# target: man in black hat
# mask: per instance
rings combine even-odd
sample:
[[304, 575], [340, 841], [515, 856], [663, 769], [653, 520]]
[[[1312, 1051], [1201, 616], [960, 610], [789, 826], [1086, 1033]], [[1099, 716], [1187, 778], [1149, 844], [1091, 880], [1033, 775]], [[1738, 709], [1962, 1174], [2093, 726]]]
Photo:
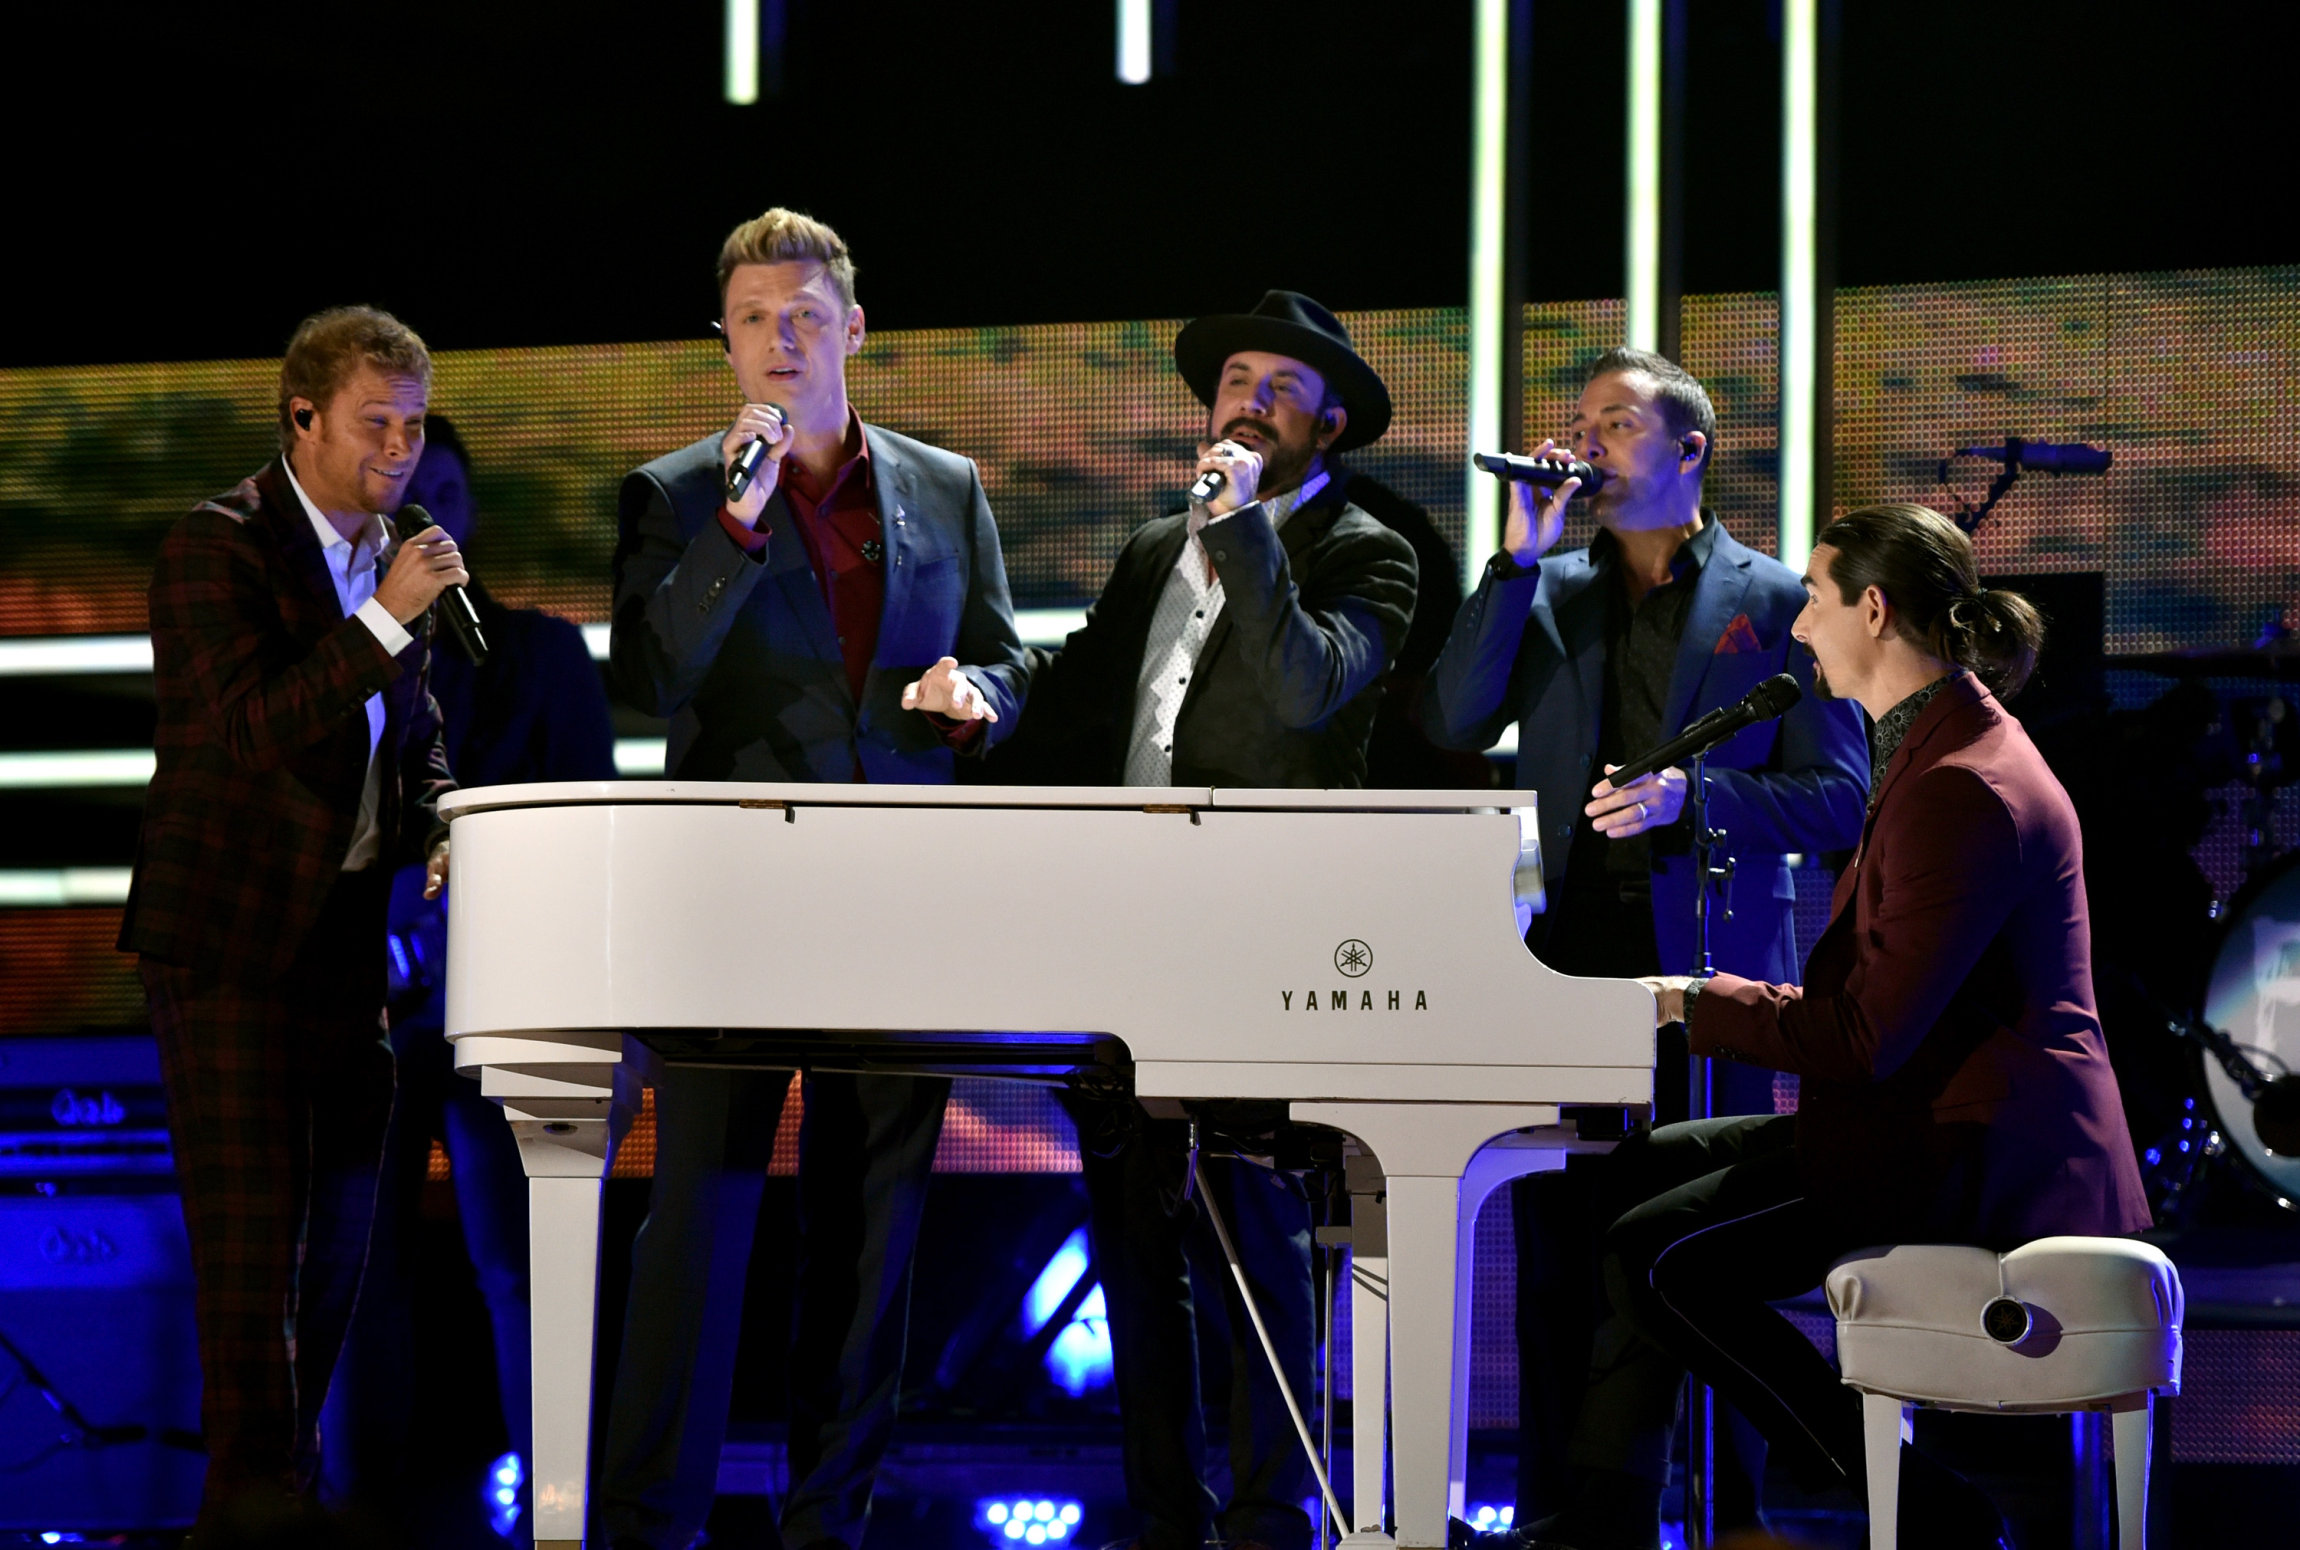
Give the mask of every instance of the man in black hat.
[[[1330, 312], [1294, 292], [1270, 291], [1251, 314], [1199, 318], [1176, 338], [1176, 366], [1209, 414], [1187, 510], [1150, 522], [1129, 539], [1086, 622], [1057, 653], [1034, 653], [1027, 708], [1014, 738], [990, 759], [997, 779], [1077, 784], [1340, 788], [1362, 786], [1381, 678], [1406, 636], [1415, 599], [1416, 561], [1410, 542], [1346, 500], [1334, 454], [1376, 440], [1391, 418], [1387, 390]], [[1096, 1267], [1106, 1296], [1123, 1424], [1126, 1478], [1143, 1550], [1195, 1550], [1216, 1537], [1238, 1549], [1303, 1550], [1311, 1540], [1306, 1459], [1188, 1178], [1192, 1119], [1151, 1114], [1127, 1097], [1076, 1101]], [[1200, 1176], [1233, 1230], [1247, 1278], [1297, 1399], [1309, 1403], [1315, 1324], [1308, 1199], [1293, 1175], [1238, 1160], [1207, 1160]], [[1200, 1324], [1229, 1350], [1231, 1498], [1224, 1505], [1206, 1483], [1198, 1349]], [[1208, 1148], [1267, 1156], [1282, 1106], [1202, 1105], [1194, 1118]], [[1192, 1261], [1204, 1296], [1192, 1300]]]

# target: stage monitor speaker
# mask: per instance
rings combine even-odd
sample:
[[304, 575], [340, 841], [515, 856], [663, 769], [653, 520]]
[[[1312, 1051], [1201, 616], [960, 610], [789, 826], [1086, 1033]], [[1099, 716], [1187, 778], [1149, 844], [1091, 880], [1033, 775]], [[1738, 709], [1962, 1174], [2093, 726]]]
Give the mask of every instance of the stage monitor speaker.
[[198, 1442], [200, 1385], [187, 1240], [170, 1167], [156, 1053], [147, 1037], [0, 1040], [0, 1530], [85, 1534], [162, 1530], [189, 1524], [197, 1510], [205, 1461]]

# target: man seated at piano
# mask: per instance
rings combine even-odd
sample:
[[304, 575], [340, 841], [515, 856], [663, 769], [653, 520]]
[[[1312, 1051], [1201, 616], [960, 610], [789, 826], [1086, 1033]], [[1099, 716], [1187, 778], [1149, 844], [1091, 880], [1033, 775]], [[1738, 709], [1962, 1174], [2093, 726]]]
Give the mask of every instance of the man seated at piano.
[[[1337, 454], [1377, 440], [1391, 419], [1388, 390], [1334, 316], [1306, 296], [1271, 290], [1251, 313], [1202, 317], [1181, 331], [1173, 347], [1179, 375], [1208, 412], [1187, 510], [1148, 523], [1129, 538], [1084, 625], [1054, 654], [1035, 653], [1024, 727], [987, 762], [998, 780], [1137, 786], [1360, 788], [1383, 675], [1408, 633], [1416, 587], [1416, 559], [1409, 541], [1347, 501]], [[1299, 1442], [1198, 1206], [1186, 1190], [1187, 1122], [1151, 1119], [1133, 1099], [1073, 1102], [1089, 1199], [1091, 1246], [1108, 1302], [1128, 1492], [1142, 1550], [1195, 1550], [1215, 1538], [1240, 1549], [1305, 1550], [1313, 1531], [1301, 1504], [1313, 1489]], [[1291, 1176], [1238, 1161], [1204, 1165], [1296, 1397], [1310, 1396], [1316, 1321], [1308, 1202]], [[1228, 1321], [1231, 1500], [1220, 1503], [1207, 1482], [1197, 1348], [1200, 1319]], [[1189, 1267], [1194, 1257], [1228, 1293], [1221, 1308], [1194, 1308]], [[1232, 1113], [1223, 1122], [1257, 1126], [1265, 1118]]]
[[[1810, 598], [1794, 629], [1817, 659], [1816, 689], [1862, 703], [1873, 719], [1874, 789], [1859, 850], [1799, 986], [1737, 975], [1652, 978], [1659, 1020], [1687, 1022], [1695, 1053], [1804, 1079], [1798, 1115], [1717, 1119], [1659, 1128], [1615, 1153], [1604, 1268], [1614, 1307], [1638, 1337], [1592, 1383], [1574, 1443], [1576, 1460], [1621, 1469], [1661, 1451], [1686, 1367], [1739, 1405], [1811, 1488], [1866, 1488], [1861, 1404], [1814, 1347], [1768, 1303], [1814, 1288], [1840, 1256], [1898, 1242], [1963, 1243], [2004, 1251], [2041, 1236], [2127, 1234], [2151, 1222], [2095, 1008], [2080, 831], [2067, 795], [2003, 703], [2028, 676], [2044, 632], [2036, 610], [2017, 594], [1979, 586], [1969, 538], [1925, 507], [1889, 504], [1848, 514], [1820, 534], [1803, 581]], [[1900, 1542], [1940, 1550], [1986, 1550], [2005, 1534], [1997, 1509], [1961, 1476], [1903, 1447]], [[1651, 1503], [1618, 1503], [1533, 1532], [1531, 1544], [1583, 1550], [1656, 1544]]]
[[[611, 649], [613, 682], [634, 705], [670, 719], [668, 774], [702, 781], [951, 783], [959, 755], [981, 753], [1017, 723], [1024, 671], [995, 524], [971, 461], [862, 420], [850, 405], [843, 368], [865, 339], [851, 253], [831, 227], [779, 207], [735, 228], [718, 258], [722, 341], [743, 403], [730, 426], [632, 472], [621, 489]], [[657, 1087], [658, 1155], [648, 1218], [636, 1241], [628, 1311], [599, 1480], [600, 1517], [612, 1545], [684, 1550], [703, 1530], [716, 1491], [748, 1261], [789, 1073], [672, 1068]], [[796, 1307], [790, 1341], [790, 1481], [780, 1532], [792, 1547], [857, 1546], [894, 1418], [915, 1241], [949, 1080], [809, 1073], [801, 1142]]]
[[[1564, 440], [1543, 442], [1536, 455], [1583, 461], [1603, 477], [1586, 501], [1599, 529], [1585, 548], [1556, 553], [1579, 482], [1568, 479], [1547, 499], [1514, 482], [1502, 547], [1459, 612], [1421, 703], [1425, 729], [1440, 747], [1486, 750], [1517, 725], [1517, 786], [1537, 791], [1550, 908], [1534, 920], [1527, 944], [1547, 966], [1575, 976], [1634, 977], [1698, 968], [1686, 771], [1673, 765], [1612, 792], [1602, 777], [1782, 671], [1809, 683], [1809, 665], [1790, 635], [1805, 596], [1793, 571], [1737, 541], [1701, 497], [1719, 443], [1716, 412], [1702, 383], [1665, 356], [1624, 347], [1593, 361]], [[1717, 966], [1775, 982], [1799, 977], [1790, 854], [1848, 850], [1858, 838], [1868, 764], [1854, 709], [1807, 694], [1783, 717], [1746, 730], [1709, 754], [1709, 819], [1737, 866], [1727, 890], [1712, 896], [1708, 941]], [[1577, 1492], [1642, 1494], [1643, 1483], [1597, 1480], [1571, 1468], [1565, 1450], [1593, 1340], [1599, 1344], [1594, 1197], [1607, 1159], [1594, 1156], [1516, 1182], [1511, 1192], [1519, 1281], [1520, 1523], [1544, 1517]], [[1729, 1417], [1719, 1429], [1720, 1526], [1753, 1521], [1763, 1444]], [[1713, 1113], [1773, 1113], [1771, 1072], [1721, 1070]], [[1657, 1121], [1686, 1117], [1685, 1048], [1673, 1029], [1660, 1045], [1655, 1084]]]

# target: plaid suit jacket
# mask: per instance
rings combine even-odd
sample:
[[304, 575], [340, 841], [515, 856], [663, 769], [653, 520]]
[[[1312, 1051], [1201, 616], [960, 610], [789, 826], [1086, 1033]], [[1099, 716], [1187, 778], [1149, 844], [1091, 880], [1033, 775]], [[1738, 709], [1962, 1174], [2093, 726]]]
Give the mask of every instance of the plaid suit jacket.
[[278, 461], [229, 492], [202, 503], [178, 522], [162, 543], [149, 596], [157, 707], [156, 772], [147, 793], [136, 866], [119, 942], [121, 949], [245, 980], [284, 972], [303, 944], [341, 869], [357, 819], [368, 760], [366, 698], [383, 693], [380, 867], [419, 860], [444, 833], [435, 804], [453, 786], [428, 682], [430, 615], [416, 623], [410, 646], [393, 658], [362, 621], [343, 615], [317, 538]]

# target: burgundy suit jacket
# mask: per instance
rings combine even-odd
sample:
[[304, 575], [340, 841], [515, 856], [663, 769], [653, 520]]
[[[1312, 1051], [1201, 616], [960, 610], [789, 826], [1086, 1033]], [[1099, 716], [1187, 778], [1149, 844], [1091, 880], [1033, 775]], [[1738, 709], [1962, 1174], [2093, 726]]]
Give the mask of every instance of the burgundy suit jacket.
[[149, 596], [157, 707], [156, 772], [147, 792], [134, 878], [119, 941], [121, 949], [239, 979], [268, 978], [287, 968], [314, 924], [342, 866], [358, 816], [368, 760], [367, 697], [384, 694], [379, 869], [420, 859], [444, 832], [434, 807], [452, 785], [428, 679], [429, 614], [412, 628], [413, 642], [394, 658], [363, 621], [344, 615], [310, 521], [277, 462], [181, 518], [162, 543]]
[[1717, 975], [1696, 1000], [1691, 1030], [1694, 1051], [1797, 1073], [1802, 1079], [1797, 1141], [1810, 1199], [1884, 1240], [1964, 1242], [2002, 1248], [2051, 1234], [2115, 1235], [2151, 1223], [2094, 1004], [2079, 826], [2069, 799], [2019, 724], [1971, 674], [1959, 674], [1937, 693], [1908, 731], [1868, 817], [1860, 850], [1837, 884], [1832, 920], [1810, 955], [1802, 988]]

